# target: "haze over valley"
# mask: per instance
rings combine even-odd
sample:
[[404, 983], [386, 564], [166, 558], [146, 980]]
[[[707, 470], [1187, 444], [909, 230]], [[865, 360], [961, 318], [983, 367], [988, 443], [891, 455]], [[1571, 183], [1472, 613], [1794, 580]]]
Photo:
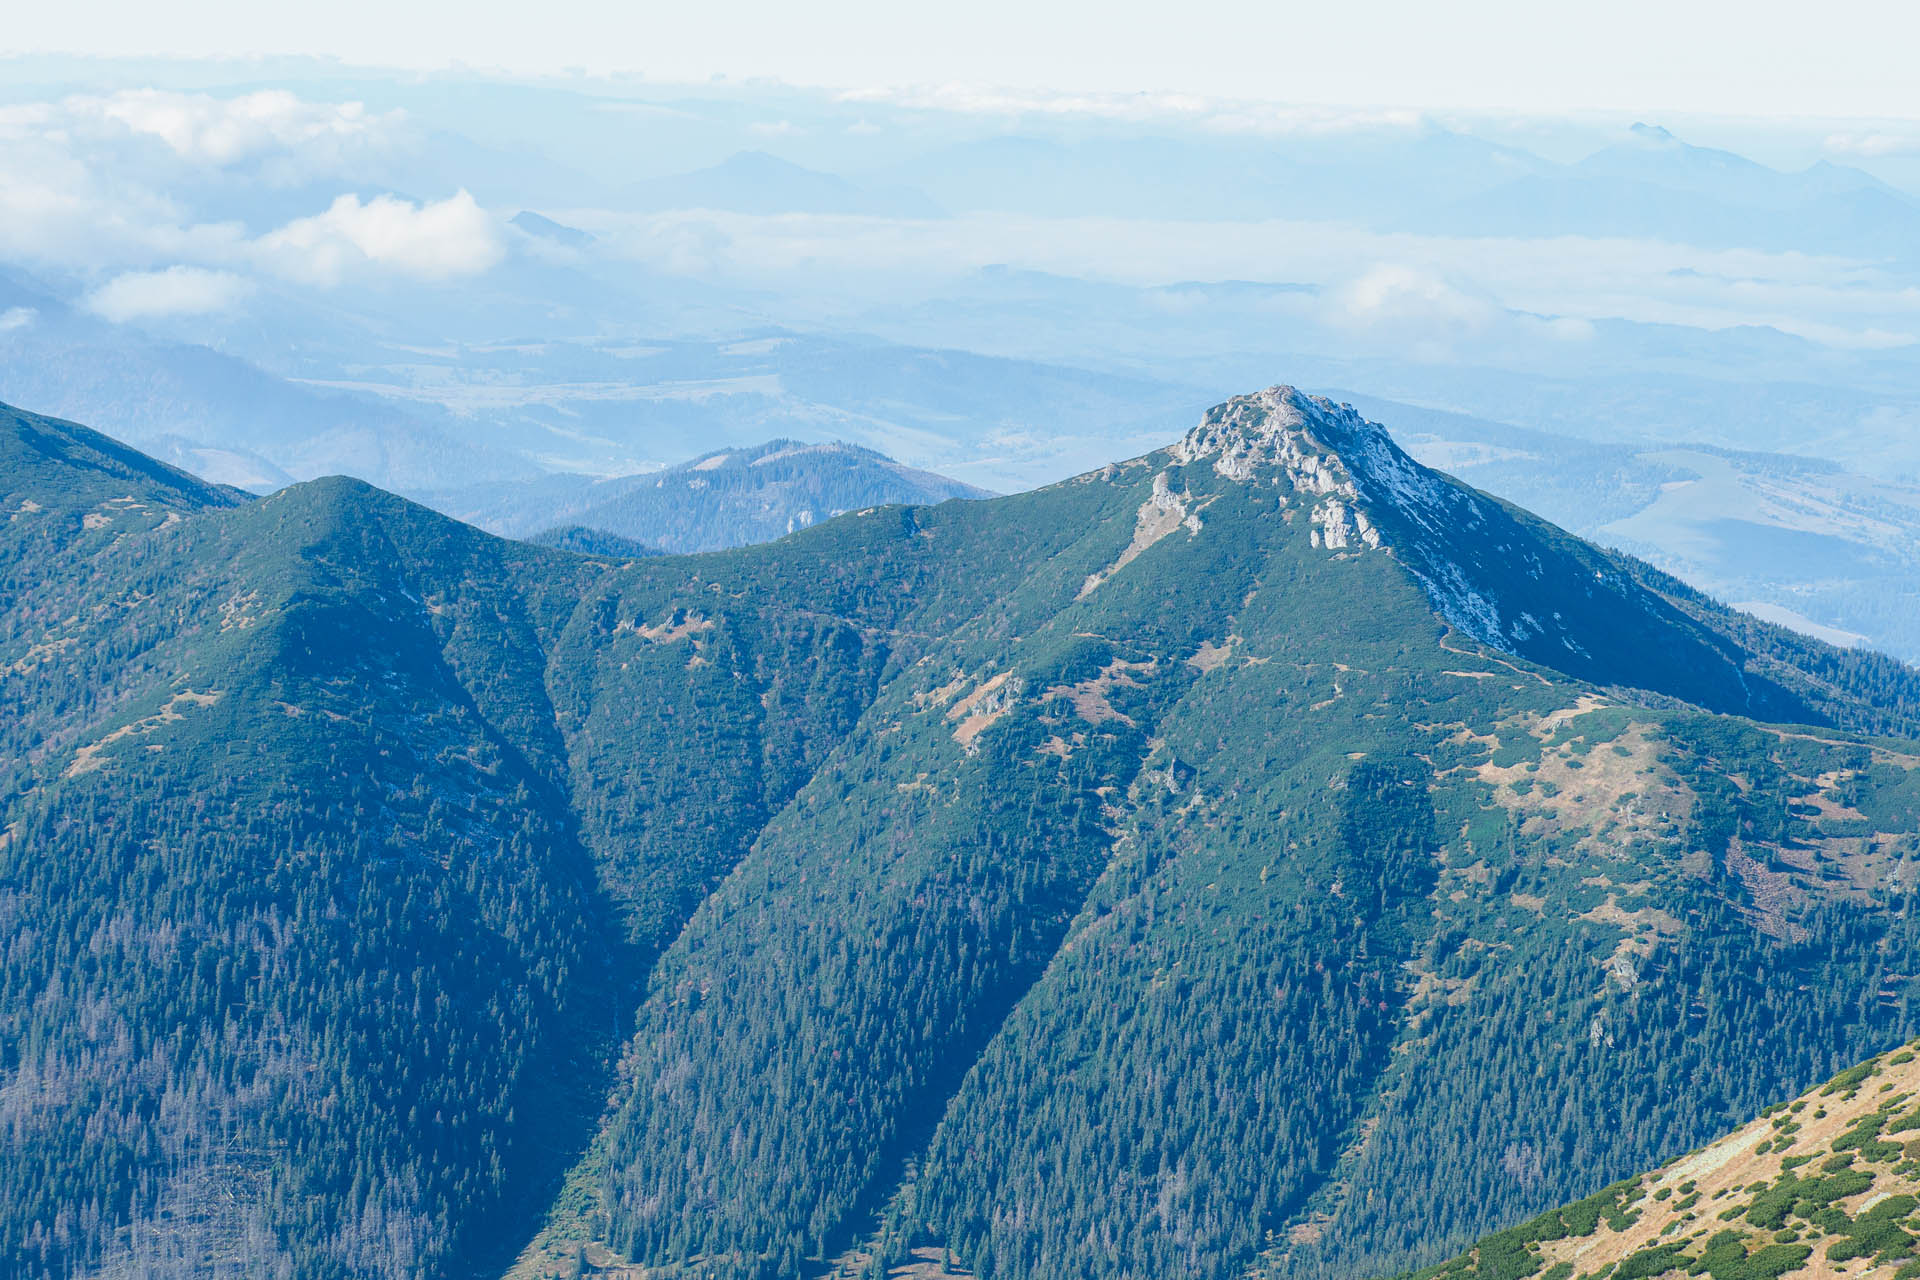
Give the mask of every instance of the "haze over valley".
[[[669, 84], [441, 72], [422, 77], [303, 61], [126, 62], [21, 58], [0, 66], [0, 399], [94, 425], [211, 479], [259, 491], [334, 472], [422, 495], [557, 474], [629, 475], [771, 440], [847, 441], [992, 492], [1017, 491], [1148, 449], [1233, 390], [1286, 378], [1371, 405], [1397, 430], [1444, 421], [1422, 457], [1723, 594], [1829, 638], [1911, 656], [1912, 485], [1920, 476], [1920, 303], [1920, 153], [1905, 126], [1293, 107], [1223, 98]], [[1673, 514], [1663, 484], [1697, 483], [1725, 515]], [[1700, 471], [1700, 448], [1769, 456]]]

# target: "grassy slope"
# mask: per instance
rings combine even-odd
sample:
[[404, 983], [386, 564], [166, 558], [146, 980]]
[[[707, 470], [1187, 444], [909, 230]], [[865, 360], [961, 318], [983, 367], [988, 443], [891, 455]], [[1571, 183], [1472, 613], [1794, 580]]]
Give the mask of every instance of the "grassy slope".
[[1563, 1280], [1652, 1280], [1656, 1277], [1706, 1274], [1718, 1280], [1920, 1275], [1920, 1219], [1920, 1104], [1920, 1042], [1854, 1066], [1790, 1102], [1775, 1104], [1732, 1133], [1690, 1154], [1485, 1240], [1457, 1258], [1417, 1273], [1418, 1280], [1517, 1280], [1536, 1275]]

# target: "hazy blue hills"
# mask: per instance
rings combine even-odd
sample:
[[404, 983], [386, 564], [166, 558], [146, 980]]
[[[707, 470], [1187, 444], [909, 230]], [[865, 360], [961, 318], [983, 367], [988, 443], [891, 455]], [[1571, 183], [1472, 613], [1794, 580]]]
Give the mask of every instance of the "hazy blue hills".
[[758, 546], [686, 556], [585, 555], [498, 538], [357, 481], [322, 478], [252, 501], [143, 460], [74, 425], [17, 413], [0, 422], [0, 1226], [0, 1270], [12, 1275], [569, 1276], [630, 1265], [663, 1276], [811, 1276], [951, 1258], [980, 1276], [1374, 1276], [1449, 1258], [1482, 1237], [1681, 1153], [1914, 1033], [1920, 939], [1909, 904], [1920, 847], [1920, 674], [1760, 623], [1416, 463], [1347, 408], [1277, 387], [1221, 404], [1171, 446], [1015, 497], [862, 508]]
[[92, 423], [198, 474], [256, 490], [339, 470], [353, 470], [399, 485], [496, 478], [532, 473], [533, 466], [470, 436], [434, 405], [408, 405], [342, 388], [303, 385], [209, 346], [156, 337], [67, 305], [25, 279], [0, 275], [0, 309], [18, 320], [0, 335], [0, 381], [6, 400]]
[[1397, 439], [1415, 456], [1595, 540], [1633, 553], [1738, 607], [1839, 643], [1868, 646], [1910, 661], [1920, 657], [1920, 597], [1915, 588], [1920, 542], [1920, 486], [1809, 457], [1736, 450], [1709, 444], [1581, 440], [1345, 392], [1334, 393], [1394, 425]]
[[846, 443], [809, 444], [777, 439], [752, 448], [719, 450], [659, 472], [607, 479], [570, 476], [417, 495], [437, 509], [497, 533], [541, 539], [553, 528], [581, 528], [658, 550], [680, 552], [712, 550], [772, 540], [851, 510], [894, 504], [936, 504], [949, 499], [986, 497], [983, 490], [900, 464], [876, 452]]
[[[888, 177], [919, 187], [949, 209], [1009, 211], [1054, 217], [1124, 214], [1134, 218], [1230, 220], [1339, 218], [1381, 228], [1456, 235], [1639, 237], [1709, 247], [1747, 247], [1911, 259], [1920, 203], [1859, 169], [1823, 160], [1796, 172], [1779, 170], [1725, 150], [1689, 144], [1659, 125], [1641, 124], [1583, 158], [1562, 162], [1437, 126], [1357, 128], [1319, 139], [1305, 132], [1281, 144], [1222, 135], [1205, 141], [1106, 134], [1061, 138], [1012, 134], [957, 143], [883, 170]], [[1426, 194], [1420, 202], [1393, 198], [1411, 188]]]
[[510, 220], [513, 225], [529, 235], [569, 248], [582, 248], [593, 243], [595, 238], [592, 234], [556, 221], [532, 210], [522, 210]]
[[834, 174], [809, 169], [761, 151], [739, 151], [712, 167], [641, 182], [625, 195], [635, 208], [654, 210], [712, 209], [748, 214], [831, 214], [882, 217], [930, 218], [943, 216], [940, 208], [922, 192], [900, 184], [863, 185]]
[[1393, 181], [1434, 193], [1441, 202], [1468, 198], [1547, 165], [1532, 155], [1467, 135], [1435, 127], [1404, 128], [1389, 125], [1318, 136], [1305, 129], [1277, 144], [1272, 137], [1221, 131], [1202, 141], [1086, 130], [1065, 138], [1012, 133], [954, 143], [880, 170], [887, 178], [916, 187], [953, 211], [1003, 211], [1045, 216], [1124, 216], [1207, 220], [1360, 216], [1375, 221]]
[[1920, 235], [1920, 203], [1856, 169], [1824, 161], [1797, 173], [1782, 172], [1727, 151], [1689, 145], [1658, 125], [1635, 124], [1628, 138], [1565, 167], [1530, 173], [1441, 210], [1430, 222], [1435, 229], [1486, 234], [1627, 236], [1714, 247], [1747, 246], [1911, 261]]

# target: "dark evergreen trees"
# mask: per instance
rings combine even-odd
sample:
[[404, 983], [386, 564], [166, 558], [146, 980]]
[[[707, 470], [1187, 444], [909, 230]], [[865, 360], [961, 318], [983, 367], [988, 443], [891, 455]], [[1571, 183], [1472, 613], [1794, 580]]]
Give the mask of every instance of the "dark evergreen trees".
[[1909, 670], [1789, 638], [1420, 470], [1332, 407], [1278, 393], [1225, 405], [1179, 447], [1029, 496], [857, 513], [773, 545], [708, 556], [617, 559], [502, 542], [352, 481], [323, 481], [246, 503], [66, 424], [14, 415], [0, 443], [0, 1272], [38, 1278], [143, 1266], [149, 1275], [457, 1276], [519, 1267], [528, 1276], [621, 1258], [692, 1275], [796, 1275], [942, 1248], [982, 1276], [1354, 1275], [1417, 1262], [1704, 1139], [1745, 1113], [1911, 1032], [1920, 780], [1911, 735], [1920, 682]]

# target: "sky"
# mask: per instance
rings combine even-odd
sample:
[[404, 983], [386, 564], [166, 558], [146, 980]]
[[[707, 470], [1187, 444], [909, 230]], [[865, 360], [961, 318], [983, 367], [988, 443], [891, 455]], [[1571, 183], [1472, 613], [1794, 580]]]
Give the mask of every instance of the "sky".
[[461, 65], [527, 75], [632, 73], [663, 81], [768, 78], [798, 85], [848, 87], [958, 84], [1099, 93], [1184, 93], [1287, 102], [1531, 113], [1668, 110], [1766, 118], [1920, 119], [1911, 52], [1920, 46], [1920, 4], [1887, 0], [1612, 0], [1607, 4], [1543, 4], [1535, 0], [1311, 0], [1193, 0], [1179, 5], [1131, 0], [972, 0], [967, 4], [903, 4], [896, 0], [742, 0], [688, 4], [681, 0], [551, 0], [531, 9], [520, 0], [331, 0], [323, 9], [244, 0], [83, 0], [60, 5], [16, 6], [0, 35], [0, 53], [195, 57], [310, 54], [375, 66], [435, 69]]

